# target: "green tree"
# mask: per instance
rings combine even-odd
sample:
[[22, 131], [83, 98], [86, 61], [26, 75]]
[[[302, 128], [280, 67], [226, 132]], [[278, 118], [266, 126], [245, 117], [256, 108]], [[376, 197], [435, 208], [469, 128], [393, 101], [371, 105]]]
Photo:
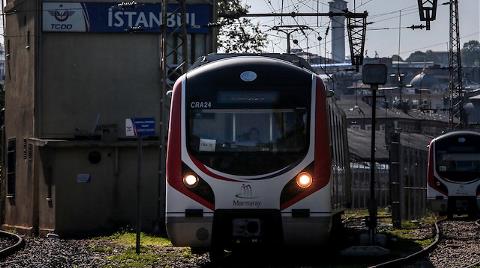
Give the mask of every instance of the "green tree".
[[480, 42], [477, 40], [472, 40], [465, 43], [462, 49], [462, 64], [466, 66], [480, 66]]
[[219, 18], [218, 22], [220, 26], [218, 38], [218, 47], [220, 51], [228, 53], [257, 53], [262, 52], [262, 49], [266, 46], [267, 40], [267, 35], [261, 32], [259, 24], [254, 24], [249, 18], [238, 18], [239, 15], [247, 13], [250, 7], [246, 5], [243, 7], [239, 0], [219, 0], [217, 3], [218, 13], [225, 16]]
[[432, 50], [427, 50], [426, 52], [418, 51], [413, 52], [406, 60], [406, 61], [411, 62], [418, 62], [431, 61], [438, 62], [439, 60]]
[[405, 61], [412, 62], [424, 61], [426, 57], [426, 53], [421, 51], [416, 51], [409, 55], [409, 57]]
[[392, 55], [392, 61], [404, 61], [400, 56], [395, 54], [396, 55]]

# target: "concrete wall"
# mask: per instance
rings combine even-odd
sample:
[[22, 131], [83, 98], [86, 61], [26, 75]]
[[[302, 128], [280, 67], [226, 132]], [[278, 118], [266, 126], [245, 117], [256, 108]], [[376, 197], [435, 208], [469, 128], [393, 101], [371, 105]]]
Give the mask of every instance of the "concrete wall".
[[96, 124], [114, 124], [118, 126], [118, 131], [124, 136], [124, 126], [126, 118], [148, 116], [159, 118], [159, 106], [161, 86], [160, 67], [160, 36], [155, 34], [99, 34], [77, 33], [44, 33], [43, 43], [42, 82], [42, 93], [38, 96], [41, 107], [39, 121], [41, 137], [50, 138], [72, 138], [76, 135], [86, 135], [94, 132]]
[[[73, 235], [81, 235], [93, 231], [108, 229], [118, 226], [135, 226], [136, 204], [137, 156], [136, 142], [110, 143], [104, 143], [56, 141], [48, 143], [40, 148], [45, 166], [51, 168], [49, 181], [45, 175], [46, 182], [40, 189], [40, 233], [52, 231], [60, 234]], [[158, 213], [160, 210], [157, 197], [159, 188], [158, 172], [158, 142], [146, 142], [144, 149], [144, 160], [142, 165], [141, 196], [142, 225], [145, 230], [153, 230]], [[101, 156], [100, 162], [94, 163], [89, 161], [89, 152], [98, 152]], [[91, 177], [89, 182], [81, 182], [78, 178], [79, 174], [87, 174]], [[49, 187], [53, 188], [50, 201]]]
[[16, 138], [16, 189], [14, 195], [7, 198], [5, 206], [5, 225], [15, 225], [28, 231], [35, 225], [35, 214], [36, 208], [33, 201], [36, 197], [36, 188], [38, 184], [34, 176], [32, 176], [33, 164], [23, 157], [24, 153], [24, 139], [34, 136], [35, 80], [35, 74], [37, 45], [36, 12], [30, 12], [38, 9], [36, 1], [8, 1], [4, 12], [12, 14], [5, 16], [7, 28], [5, 29], [6, 57], [6, 74], [5, 85], [6, 93], [5, 132], [6, 139]]

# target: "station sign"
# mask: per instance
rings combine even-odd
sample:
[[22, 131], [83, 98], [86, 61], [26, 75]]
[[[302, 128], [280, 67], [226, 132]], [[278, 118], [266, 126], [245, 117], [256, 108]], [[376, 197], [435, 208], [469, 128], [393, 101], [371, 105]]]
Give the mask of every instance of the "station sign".
[[[122, 3], [88, 2], [43, 2], [43, 24], [42, 28], [44, 32], [81, 32], [104, 33], [141, 32], [148, 32], [157, 33], [161, 32], [162, 20], [162, 16], [161, 3], [135, 3], [131, 5], [123, 5]], [[186, 16], [187, 28], [187, 32], [192, 33], [201, 33], [205, 34], [209, 33], [209, 29], [208, 25], [212, 20], [212, 5], [208, 4], [191, 4], [186, 6], [187, 12]], [[180, 15], [176, 14], [167, 17], [167, 24], [168, 28], [171, 32], [179, 29], [178, 27], [181, 23]], [[168, 6], [168, 13], [172, 14], [179, 8], [178, 4], [172, 4]]]
[[143, 117], [141, 118], [127, 118], [125, 122], [126, 136], [129, 137], [142, 137], [155, 136], [155, 119], [152, 117]]

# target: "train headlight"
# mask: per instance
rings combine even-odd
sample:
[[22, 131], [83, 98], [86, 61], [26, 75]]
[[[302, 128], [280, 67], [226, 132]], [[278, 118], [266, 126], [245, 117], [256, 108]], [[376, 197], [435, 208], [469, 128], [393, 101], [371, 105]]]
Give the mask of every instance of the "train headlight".
[[305, 189], [311, 186], [312, 182], [312, 177], [309, 173], [305, 172], [301, 172], [296, 178], [296, 182], [299, 187]]
[[199, 182], [199, 180], [195, 175], [189, 174], [185, 176], [184, 175], [183, 181], [184, 185], [189, 188], [193, 188], [197, 186]]

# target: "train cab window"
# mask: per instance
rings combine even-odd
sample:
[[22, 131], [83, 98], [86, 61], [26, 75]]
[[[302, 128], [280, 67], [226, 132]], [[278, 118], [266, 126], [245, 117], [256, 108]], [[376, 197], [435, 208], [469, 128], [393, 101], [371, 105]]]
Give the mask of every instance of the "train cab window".
[[439, 176], [448, 180], [464, 182], [480, 178], [480, 146], [478, 145], [480, 141], [479, 137], [472, 136], [460, 138], [458, 136], [438, 141], [435, 145], [436, 157], [436, 169]]
[[191, 109], [188, 146], [191, 153], [206, 165], [221, 172], [238, 175], [252, 175], [265, 174], [282, 168], [302, 158], [306, 153], [308, 145], [307, 125], [307, 108], [297, 108], [294, 109]]

